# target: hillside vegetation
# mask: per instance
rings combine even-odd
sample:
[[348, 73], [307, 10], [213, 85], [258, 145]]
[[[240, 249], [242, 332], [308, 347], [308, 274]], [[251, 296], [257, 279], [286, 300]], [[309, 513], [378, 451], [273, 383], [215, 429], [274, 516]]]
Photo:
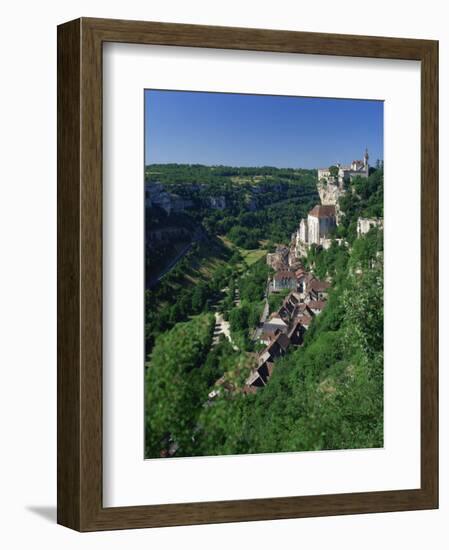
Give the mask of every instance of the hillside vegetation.
[[[148, 296], [147, 317], [151, 344], [146, 372], [146, 457], [192, 456], [379, 447], [383, 446], [383, 230], [374, 227], [363, 237], [356, 236], [357, 217], [383, 217], [383, 173], [380, 167], [363, 181], [357, 179], [341, 199], [342, 222], [338, 229], [348, 244], [338, 244], [335, 240], [328, 250], [313, 246], [304, 262], [319, 278], [333, 280], [328, 302], [323, 312], [312, 321], [301, 347], [291, 347], [284, 357], [277, 360], [268, 384], [255, 393], [245, 394], [244, 385], [256, 357], [257, 347], [251, 337], [262, 312], [267, 279], [270, 271], [263, 257], [247, 263], [227, 232], [218, 238], [211, 228], [224, 228], [223, 221], [228, 215], [226, 210], [218, 212], [222, 218], [204, 216], [201, 222], [218, 249], [211, 251], [205, 243], [191, 252]], [[214, 309], [229, 321], [233, 344], [223, 336], [213, 345]], [[283, 218], [268, 215], [259, 217], [261, 226], [273, 228], [263, 237], [269, 239], [283, 223]], [[294, 199], [278, 206], [286, 216], [296, 208], [296, 225], [301, 215]], [[217, 256], [221, 259], [201, 276], [203, 253], [205, 264]], [[258, 216], [260, 211], [235, 214], [242, 228], [246, 214]], [[241, 185], [255, 174], [241, 172], [231, 176], [243, 178]], [[269, 296], [273, 308], [281, 299]], [[307, 212], [307, 200], [300, 206]], [[211, 392], [215, 392], [213, 400], [208, 397]], [[288, 243], [290, 234], [281, 242]]]
[[[183, 224], [202, 224], [209, 234], [226, 236], [236, 245], [248, 249], [257, 248], [260, 240], [265, 239], [268, 234], [273, 241], [287, 240], [297, 223], [298, 213], [302, 215], [319, 199], [315, 185], [316, 170], [306, 170], [281, 169], [269, 167], [253, 168], [213, 167], [198, 165], [165, 164], [146, 166], [146, 180], [164, 184], [167, 190], [193, 202], [194, 207], [183, 212]], [[225, 208], [215, 208], [210, 205], [213, 199], [224, 200]], [[160, 223], [170, 224], [170, 218], [179, 223], [179, 215], [175, 214]], [[149, 219], [154, 216], [154, 212], [148, 212]]]

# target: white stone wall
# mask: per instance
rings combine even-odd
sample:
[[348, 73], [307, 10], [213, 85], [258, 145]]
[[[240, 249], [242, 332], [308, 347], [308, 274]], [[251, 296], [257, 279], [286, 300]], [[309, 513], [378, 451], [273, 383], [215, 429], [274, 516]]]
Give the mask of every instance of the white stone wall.
[[303, 242], [307, 243], [308, 241], [308, 228], [305, 219], [301, 219], [299, 231], [299, 239]]
[[334, 218], [330, 217], [319, 218], [314, 216], [309, 215], [307, 220], [308, 232], [308, 240], [306, 241], [309, 245], [312, 244], [321, 244], [322, 240], [327, 237], [331, 231], [335, 228], [336, 224]]
[[329, 169], [318, 169], [318, 181], [320, 181], [322, 179], [326, 179], [330, 177], [330, 173]]
[[308, 227], [308, 244], [319, 244], [320, 238], [320, 229], [319, 218], [309, 215], [307, 223]]
[[319, 221], [319, 237], [327, 237], [332, 230], [334, 229], [335, 225], [334, 219], [329, 217], [330, 218], [326, 217], [327, 218], [320, 218]]
[[369, 232], [372, 227], [383, 227], [383, 223], [381, 219], [375, 218], [358, 218], [357, 223], [357, 236], [361, 236]]

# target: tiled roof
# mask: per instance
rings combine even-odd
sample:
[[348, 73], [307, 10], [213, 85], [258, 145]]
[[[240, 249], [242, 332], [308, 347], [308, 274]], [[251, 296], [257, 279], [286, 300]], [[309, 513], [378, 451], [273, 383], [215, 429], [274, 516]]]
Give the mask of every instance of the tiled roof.
[[295, 275], [293, 272], [289, 271], [278, 271], [275, 275], [275, 280], [280, 281], [280, 280], [289, 279], [296, 279]]
[[276, 342], [285, 350], [289, 347], [290, 343], [290, 339], [284, 334], [282, 333], [280, 334], [279, 334], [275, 341]]
[[335, 205], [316, 205], [309, 213], [310, 216], [319, 217], [317, 218], [335, 217], [336, 214]]
[[318, 310], [322, 310], [326, 306], [326, 302], [317, 300], [312, 300], [307, 304], [310, 309], [314, 310], [314, 309]]
[[325, 281], [321, 281], [317, 279], [315, 279], [310, 282], [309, 288], [310, 290], [319, 291], [323, 291], [329, 289], [330, 285], [331, 284]]

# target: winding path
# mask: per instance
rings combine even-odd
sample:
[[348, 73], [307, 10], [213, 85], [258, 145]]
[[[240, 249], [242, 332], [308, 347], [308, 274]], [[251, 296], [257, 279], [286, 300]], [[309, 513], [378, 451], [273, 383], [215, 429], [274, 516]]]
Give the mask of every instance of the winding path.
[[235, 351], [238, 351], [238, 347], [233, 343], [230, 333], [230, 326], [228, 321], [225, 321], [221, 313], [215, 312], [215, 321], [214, 334], [212, 343], [212, 347], [218, 344], [220, 335], [224, 335], [228, 339], [232, 346]]

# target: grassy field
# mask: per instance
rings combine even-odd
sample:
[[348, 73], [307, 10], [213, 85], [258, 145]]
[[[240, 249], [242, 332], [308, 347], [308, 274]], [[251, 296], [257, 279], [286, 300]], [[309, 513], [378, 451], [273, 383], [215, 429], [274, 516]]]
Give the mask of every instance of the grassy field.
[[[228, 249], [238, 250], [243, 259], [244, 264], [248, 267], [266, 255], [267, 251], [266, 249], [262, 248], [253, 249], [249, 250], [234, 245], [227, 237], [221, 236], [219, 238]], [[261, 242], [261, 246], [263, 246], [265, 242]]]
[[272, 180], [274, 176], [266, 174], [268, 175], [243, 176], [231, 176], [230, 179], [233, 183], [238, 184], [257, 184], [264, 180]]
[[262, 249], [247, 250], [243, 249], [239, 249], [240, 252], [245, 262], [248, 266], [250, 266], [261, 258], [265, 256], [267, 252], [266, 250]]
[[184, 270], [185, 277], [190, 283], [195, 284], [202, 280], [207, 280], [211, 278], [216, 269], [222, 266], [226, 266], [228, 261], [227, 259], [228, 251], [222, 247], [220, 241], [211, 241], [200, 244], [198, 253], [192, 258], [189, 266]]

